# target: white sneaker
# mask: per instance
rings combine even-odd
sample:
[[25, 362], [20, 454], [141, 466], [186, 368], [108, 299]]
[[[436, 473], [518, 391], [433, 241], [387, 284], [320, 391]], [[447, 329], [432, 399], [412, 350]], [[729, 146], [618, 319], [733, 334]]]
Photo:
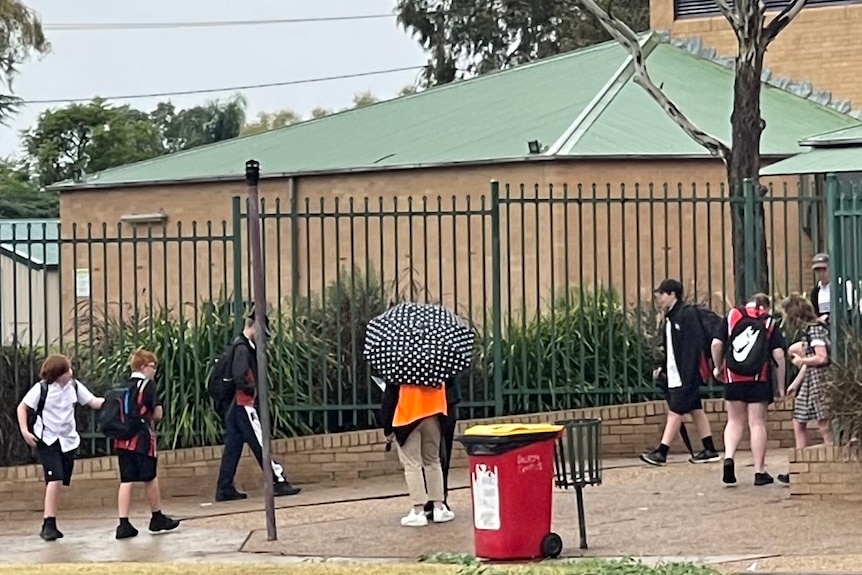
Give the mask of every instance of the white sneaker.
[[[415, 527], [428, 526], [428, 519], [424, 512], [425, 511], [417, 513], [412, 508], [410, 512], [407, 516], [401, 518], [401, 526]], [[435, 519], [436, 521], [436, 514]]]
[[455, 518], [455, 513], [446, 507], [438, 508], [435, 507], [433, 511], [433, 521], [436, 523], [443, 523], [451, 521]]

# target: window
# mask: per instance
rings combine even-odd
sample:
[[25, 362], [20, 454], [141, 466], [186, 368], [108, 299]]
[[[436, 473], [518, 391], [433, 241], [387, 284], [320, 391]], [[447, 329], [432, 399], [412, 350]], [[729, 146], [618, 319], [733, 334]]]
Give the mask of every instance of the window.
[[[721, 13], [715, 0], [674, 0], [674, 20], [696, 18], [717, 17], [721, 17]], [[862, 0], [808, 0], [806, 4], [805, 8], [854, 4], [861, 4]], [[791, 0], [765, 0], [767, 10], [782, 10]], [[732, 6], [734, 0], [729, 0]]]

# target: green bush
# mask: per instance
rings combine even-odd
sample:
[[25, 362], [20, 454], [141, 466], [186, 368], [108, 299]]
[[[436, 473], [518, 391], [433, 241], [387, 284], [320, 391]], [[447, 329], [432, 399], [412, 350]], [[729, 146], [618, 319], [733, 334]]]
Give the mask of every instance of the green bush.
[[[512, 317], [504, 328], [502, 366], [506, 412], [524, 413], [633, 402], [656, 398], [656, 393], [651, 374], [654, 361], [651, 327], [655, 325], [654, 316], [627, 307], [615, 291], [601, 289], [592, 293], [572, 288], [568, 294], [559, 298], [553, 307], [537, 314], [530, 321]], [[489, 345], [485, 353], [492, 353]]]

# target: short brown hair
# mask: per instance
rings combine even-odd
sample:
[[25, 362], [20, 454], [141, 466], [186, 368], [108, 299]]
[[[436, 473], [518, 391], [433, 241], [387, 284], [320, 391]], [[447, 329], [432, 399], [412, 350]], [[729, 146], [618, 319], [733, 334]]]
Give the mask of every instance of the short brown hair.
[[40, 378], [48, 383], [52, 383], [56, 381], [62, 376], [71, 370], [72, 366], [70, 361], [65, 355], [55, 354], [47, 357], [42, 364], [40, 371]]
[[129, 360], [129, 365], [132, 371], [139, 371], [151, 363], [157, 364], [157, 357], [152, 352], [141, 349], [137, 349], [131, 356]]
[[771, 300], [769, 296], [764, 293], [760, 292], [753, 295], [751, 299], [751, 302], [755, 303], [756, 306], [763, 308], [771, 308]]

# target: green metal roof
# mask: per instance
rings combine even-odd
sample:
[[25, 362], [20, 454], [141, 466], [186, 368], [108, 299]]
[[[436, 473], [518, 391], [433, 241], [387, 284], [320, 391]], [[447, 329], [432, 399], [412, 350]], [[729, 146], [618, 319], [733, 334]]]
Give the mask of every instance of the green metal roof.
[[[264, 177], [300, 174], [572, 157], [708, 157], [707, 152], [690, 140], [632, 80], [633, 68], [629, 54], [614, 41], [369, 106], [255, 135], [234, 139], [89, 175], [82, 183], [62, 182], [52, 187], [64, 189], [243, 178], [245, 160], [258, 159]], [[695, 123], [729, 142], [733, 75], [727, 68], [660, 40], [656, 34], [642, 35], [651, 76]], [[851, 117], [778, 88], [763, 85], [763, 111], [767, 123], [761, 153], [786, 156], [799, 152], [798, 141], [806, 136], [862, 124]], [[527, 141], [538, 140], [547, 147], [540, 155], [529, 155]]]
[[862, 172], [862, 147], [838, 147], [836, 148], [815, 148], [809, 151], [793, 156], [770, 165], [760, 170], [760, 176], [807, 174], [822, 174], [833, 173]]
[[799, 143], [804, 146], [822, 147], [844, 145], [862, 145], [862, 126], [854, 126], [831, 131], [806, 138]]
[[59, 233], [60, 219], [23, 219], [21, 220], [0, 220], [0, 254], [10, 257], [33, 268], [52, 267], [59, 265], [60, 251]]

